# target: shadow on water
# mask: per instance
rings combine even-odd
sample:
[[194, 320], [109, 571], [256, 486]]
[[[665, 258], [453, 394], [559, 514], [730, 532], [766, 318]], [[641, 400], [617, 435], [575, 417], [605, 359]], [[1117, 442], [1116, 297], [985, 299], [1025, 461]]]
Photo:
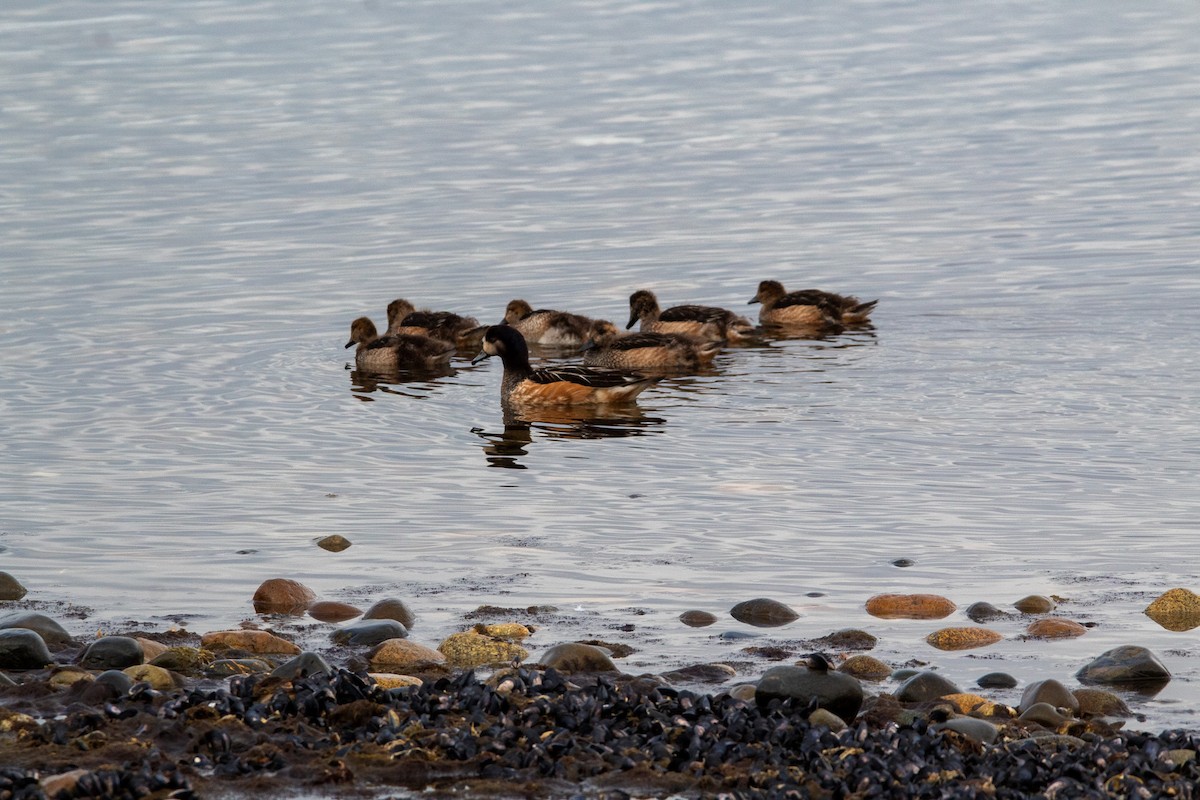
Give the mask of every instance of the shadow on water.
[[392, 394], [419, 399], [426, 397], [437, 388], [440, 379], [456, 375], [457, 371], [451, 366], [436, 370], [416, 370], [368, 371], [354, 368], [348, 365], [351, 392], [356, 398], [365, 402], [373, 402], [375, 398], [369, 396], [374, 393]]
[[540, 439], [567, 439], [580, 440], [617, 438], [648, 435], [659, 432], [666, 423], [663, 418], [648, 416], [635, 406], [624, 407], [504, 408], [503, 415], [504, 429], [502, 433], [491, 432], [481, 428], [472, 428], [471, 432], [484, 440], [482, 448], [489, 467], [526, 470], [529, 466], [520, 460], [529, 454], [528, 446]]

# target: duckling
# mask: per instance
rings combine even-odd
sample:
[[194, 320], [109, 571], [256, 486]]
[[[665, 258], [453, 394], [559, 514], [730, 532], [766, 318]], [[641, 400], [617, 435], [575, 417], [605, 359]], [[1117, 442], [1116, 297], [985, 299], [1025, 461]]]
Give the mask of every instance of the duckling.
[[754, 334], [754, 326], [746, 319], [722, 308], [693, 305], [675, 306], [661, 312], [656, 297], [650, 290], [638, 290], [630, 296], [629, 301], [631, 314], [626, 329], [630, 328], [640, 319], [642, 332], [667, 333], [679, 333], [710, 341], [726, 341], [733, 343], [744, 341]]
[[359, 317], [352, 322], [350, 339], [344, 347], [358, 346], [355, 354], [356, 366], [360, 369], [370, 371], [392, 371], [400, 369], [434, 370], [444, 368], [455, 350], [453, 345], [442, 340], [419, 335], [405, 334], [378, 335], [376, 327], [368, 317]]
[[527, 343], [536, 345], [571, 347], [578, 348], [584, 344], [593, 321], [587, 317], [566, 312], [545, 309], [535, 310], [525, 300], [513, 299], [506, 307], [503, 323], [512, 327], [522, 334]]
[[780, 281], [761, 281], [756, 294], [748, 304], [762, 303], [759, 318], [763, 325], [806, 325], [810, 326], [865, 323], [878, 301], [860, 302], [856, 297], [815, 290], [804, 290], [787, 293]]
[[481, 326], [475, 318], [462, 316], [446, 311], [417, 311], [411, 303], [399, 297], [388, 305], [388, 328], [384, 335], [400, 334], [422, 335], [451, 342], [462, 348], [473, 348], [479, 345], [487, 326]]
[[481, 352], [472, 360], [473, 364], [495, 355], [501, 356], [504, 367], [501, 389], [502, 405], [518, 404], [537, 405], [599, 405], [632, 401], [640, 392], [662, 379], [631, 372], [584, 366], [547, 367], [535, 370], [530, 366], [528, 346], [522, 334], [514, 327], [504, 324], [489, 327], [484, 336]]
[[615, 325], [606, 321], [598, 321], [592, 326], [588, 342], [584, 346], [584, 365], [610, 368], [678, 372], [695, 371], [710, 364], [724, 342], [703, 341], [682, 334], [668, 333], [635, 333], [621, 337]]

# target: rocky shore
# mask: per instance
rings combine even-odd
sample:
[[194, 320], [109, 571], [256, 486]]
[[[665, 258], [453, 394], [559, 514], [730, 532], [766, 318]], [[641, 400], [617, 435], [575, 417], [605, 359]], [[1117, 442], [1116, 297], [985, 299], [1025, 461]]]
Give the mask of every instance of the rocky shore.
[[[1074, 691], [1056, 679], [1031, 683], [1014, 707], [989, 699], [989, 688], [1015, 685], [1005, 673], [986, 674], [972, 691], [957, 686], [933, 669], [895, 670], [864, 652], [874, 645], [869, 632], [849, 630], [827, 636], [813, 653], [748, 677], [723, 664], [702, 664], [661, 674], [632, 675], [619, 670], [619, 646], [561, 641], [532, 662], [523, 644], [537, 628], [528, 618], [550, 610], [481, 608], [435, 648], [408, 639], [417, 618], [402, 599], [385, 598], [366, 611], [323, 600], [292, 580], [265, 582], [253, 599], [260, 625], [227, 631], [126, 631], [81, 641], [50, 615], [21, 607], [10, 591], [0, 609], [0, 799], [99, 797], [401, 797], [427, 793], [485, 797], [989, 797], [1194, 797], [1200, 784], [1200, 733], [1183, 731], [1151, 733], [1124, 730], [1131, 713], [1120, 689], [1152, 687], [1171, 678], [1154, 654], [1135, 646], [1111, 649], [1080, 669]], [[938, 618], [954, 605], [934, 595], [885, 595], [866, 601], [871, 615]], [[271, 623], [295, 614], [350, 622], [332, 629], [329, 646], [304, 650]], [[763, 597], [736, 605], [730, 614], [753, 625], [781, 625], [796, 617], [786, 605]], [[991, 633], [982, 626], [940, 629], [929, 637], [934, 647], [986, 647]], [[1174, 589], [1165, 602], [1178, 621], [1191, 612], [1189, 593]], [[703, 626], [716, 619], [695, 609], [680, 616], [681, 624]]]

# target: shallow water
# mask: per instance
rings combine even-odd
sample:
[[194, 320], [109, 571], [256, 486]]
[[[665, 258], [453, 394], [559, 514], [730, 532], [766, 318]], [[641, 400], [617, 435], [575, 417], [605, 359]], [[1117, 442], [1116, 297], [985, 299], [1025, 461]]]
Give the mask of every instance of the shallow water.
[[[0, 477], [0, 567], [21, 578], [35, 600], [94, 608], [77, 635], [138, 619], [208, 630], [246, 619], [254, 587], [266, 577], [296, 577], [327, 597], [366, 603], [388, 594], [408, 598], [423, 618], [413, 636], [433, 644], [479, 604], [560, 606], [575, 632], [639, 647], [624, 668], [655, 671], [701, 660], [750, 660], [720, 632], [751, 629], [727, 619], [710, 629], [685, 629], [675, 617], [690, 607], [721, 613], [746, 597], [773, 596], [804, 615], [754, 641], [794, 641], [859, 626], [881, 637], [876, 656], [933, 663], [964, 687], [985, 671], [1064, 679], [1099, 652], [1126, 642], [1151, 647], [1176, 676], [1158, 697], [1135, 702], [1145, 727], [1200, 726], [1196, 633], [1165, 632], [1140, 611], [1174, 585], [1198, 589], [1199, 325], [1200, 171], [1199, 11], [1190, 3], [1061, 7], [1016, 3], [985, 10], [930, 0], [797, 10], [787, 3], [369, 3], [347, 5], [204, 3], [18, 3], [0, 23], [0, 281], [3, 285]], [[724, 352], [708, 374], [663, 382], [631, 409], [598, 421], [554, 414], [507, 433], [498, 402], [499, 365], [456, 359], [451, 376], [394, 383], [365, 381], [342, 346], [353, 316], [382, 314], [394, 296], [496, 322], [512, 297], [624, 322], [633, 289], [654, 288], [665, 305], [695, 301], [743, 310], [762, 278], [880, 298], [874, 328], [821, 340], [773, 340]], [[1061, 614], [1097, 626], [1072, 643], [1020, 641], [1024, 621], [996, 625], [1009, 639], [988, 649], [945, 655], [922, 641], [939, 623], [872, 620], [862, 602], [879, 591], [927, 591], [1004, 606], [1030, 592], [1062, 596]], [[355, 542], [339, 555], [313, 546], [331, 532]]]

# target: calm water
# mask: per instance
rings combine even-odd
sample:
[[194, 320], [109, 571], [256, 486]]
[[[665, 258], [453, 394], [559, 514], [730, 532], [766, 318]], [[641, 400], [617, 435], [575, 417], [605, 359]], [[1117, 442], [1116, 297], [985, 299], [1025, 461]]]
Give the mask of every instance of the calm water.
[[[989, 670], [1066, 680], [1093, 655], [1126, 642], [1151, 647], [1177, 676], [1156, 699], [1136, 702], [1147, 727], [1200, 726], [1200, 650], [1195, 633], [1168, 633], [1140, 613], [1149, 600], [1174, 585], [1200, 589], [1200, 475], [1200, 61], [1196, 4], [856, 3], [797, 10], [787, 2], [572, 2], [165, 3], [10, 2], [0, 22], [0, 430], [0, 565], [31, 588], [31, 599], [91, 607], [77, 635], [137, 621], [210, 630], [248, 618], [252, 591], [266, 577], [297, 577], [327, 597], [365, 604], [388, 594], [408, 598], [423, 618], [413, 637], [433, 645], [479, 604], [560, 606], [564, 621], [538, 635], [534, 649], [581, 635], [634, 644], [630, 672], [747, 657], [718, 633], [749, 629], [728, 619], [710, 629], [684, 629], [675, 616], [765, 595], [791, 603], [803, 618], [754, 642], [803, 640], [853, 625], [878, 634], [880, 658], [933, 662], [964, 687]], [[499, 364], [456, 361], [453, 376], [373, 386], [349, 369], [348, 322], [399, 297], [496, 322], [512, 297], [624, 322], [631, 290], [652, 287], [665, 303], [700, 302], [743, 309], [762, 278], [880, 298], [874, 331], [725, 351], [710, 374], [664, 383], [615, 420], [550, 417], [506, 434], [498, 403]], [[1073, 643], [1021, 642], [1022, 622], [996, 625], [1009, 639], [986, 650], [943, 655], [922, 641], [939, 623], [873, 621], [862, 603], [878, 591], [928, 591], [1005, 605], [1030, 592], [1062, 596], [1062, 615], [1097, 625]], [[332, 555], [312, 543], [337, 532], [355, 545]]]

